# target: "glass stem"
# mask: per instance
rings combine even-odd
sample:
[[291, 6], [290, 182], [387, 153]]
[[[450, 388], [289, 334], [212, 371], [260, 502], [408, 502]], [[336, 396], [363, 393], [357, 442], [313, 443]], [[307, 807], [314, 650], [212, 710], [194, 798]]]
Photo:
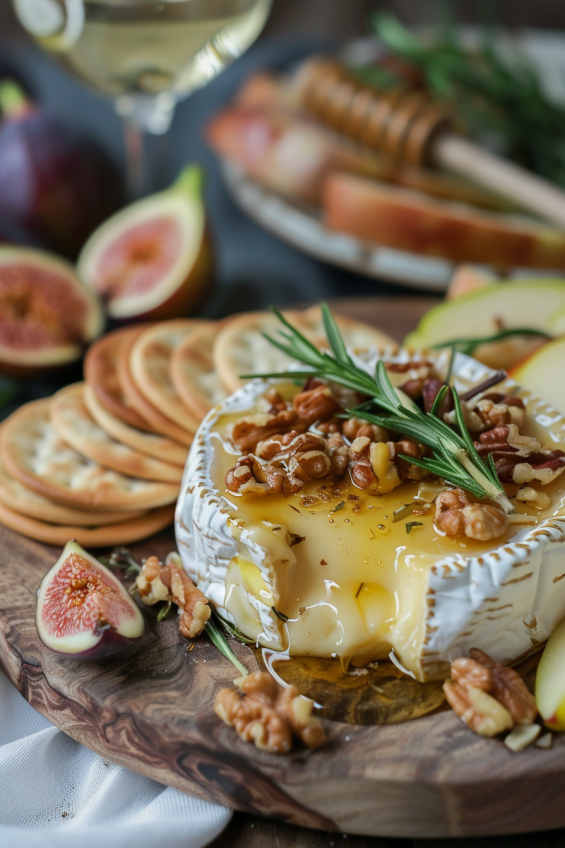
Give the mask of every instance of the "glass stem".
[[126, 158], [126, 177], [127, 193], [130, 200], [136, 200], [143, 195], [147, 180], [147, 167], [144, 132], [136, 122], [129, 117], [123, 117], [122, 121]]

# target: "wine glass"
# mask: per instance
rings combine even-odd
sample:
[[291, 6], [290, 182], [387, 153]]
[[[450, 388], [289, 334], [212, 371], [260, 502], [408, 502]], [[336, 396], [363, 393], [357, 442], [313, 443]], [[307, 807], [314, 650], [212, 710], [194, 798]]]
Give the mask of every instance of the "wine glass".
[[163, 135], [169, 130], [176, 103], [195, 89], [205, 84], [248, 48], [258, 36], [269, 14], [272, 0], [12, 0], [19, 20], [35, 41], [63, 66], [96, 90], [112, 98], [115, 109], [123, 121], [129, 189], [132, 195], [138, 196], [147, 180], [144, 157], [144, 140], [146, 134]]

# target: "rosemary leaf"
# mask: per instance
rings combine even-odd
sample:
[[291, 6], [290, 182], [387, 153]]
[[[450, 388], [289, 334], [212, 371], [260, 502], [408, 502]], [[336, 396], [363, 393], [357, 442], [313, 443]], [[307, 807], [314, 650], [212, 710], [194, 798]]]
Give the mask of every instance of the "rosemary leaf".
[[164, 620], [168, 615], [172, 607], [172, 601], [167, 601], [162, 604], [157, 615], [157, 621], [160, 622]]
[[248, 672], [235, 655], [231, 649], [225, 637], [213, 620], [209, 619], [205, 625], [205, 629], [210, 639], [215, 646], [235, 667], [242, 676], [246, 676]]

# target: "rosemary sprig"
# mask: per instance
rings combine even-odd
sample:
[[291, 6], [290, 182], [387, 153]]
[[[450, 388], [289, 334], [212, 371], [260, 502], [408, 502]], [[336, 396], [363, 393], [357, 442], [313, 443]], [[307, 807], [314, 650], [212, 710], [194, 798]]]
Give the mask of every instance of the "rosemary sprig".
[[[280, 332], [281, 338], [273, 338], [266, 334], [265, 338], [293, 359], [308, 365], [307, 371], [291, 372], [293, 376], [316, 377], [332, 381], [367, 396], [368, 400], [353, 409], [348, 409], [347, 413], [404, 435], [428, 446], [432, 451], [432, 456], [421, 459], [402, 457], [409, 462], [433, 473], [449, 482], [470, 492], [479, 498], [489, 498], [495, 501], [508, 513], [514, 512], [514, 508], [505, 493], [492, 464], [484, 461], [477, 452], [464, 420], [459, 397], [455, 387], [451, 389], [455, 405], [458, 433], [437, 416], [442, 396], [432, 412], [426, 413], [399, 390], [395, 390], [390, 381], [383, 360], [378, 360], [374, 377], [357, 366], [348, 354], [336, 322], [327, 304], [321, 304], [325, 330], [332, 355], [317, 348], [307, 339], [276, 309], [271, 309], [283, 326]], [[248, 378], [260, 376], [264, 378], [289, 376], [287, 371], [257, 375], [247, 375]]]
[[461, 338], [439, 343], [432, 346], [435, 349], [454, 348], [463, 353], [471, 356], [478, 347], [483, 344], [495, 342], [516, 336], [530, 336], [551, 339], [551, 335], [541, 330], [530, 328], [511, 328], [502, 330], [489, 336]]
[[248, 671], [237, 658], [231, 649], [224, 635], [213, 620], [210, 619], [205, 625], [205, 629], [210, 639], [216, 648], [232, 663], [242, 676], [246, 676]]

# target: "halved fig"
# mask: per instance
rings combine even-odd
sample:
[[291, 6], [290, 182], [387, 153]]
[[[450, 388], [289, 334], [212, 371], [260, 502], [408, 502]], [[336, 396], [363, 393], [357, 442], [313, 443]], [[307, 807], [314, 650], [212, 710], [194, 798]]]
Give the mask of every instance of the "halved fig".
[[211, 278], [211, 246], [206, 233], [204, 208], [201, 194], [202, 170], [195, 166], [187, 166], [171, 188], [136, 202], [113, 216], [94, 232], [85, 245], [78, 260], [78, 272], [85, 284], [101, 296], [111, 317], [123, 321], [138, 319], [163, 319], [187, 315], [198, 306], [209, 289]]
[[84, 286], [68, 263], [43, 251], [22, 247], [0, 246], [0, 370], [6, 373], [33, 374], [80, 359], [86, 345], [100, 334], [104, 325], [103, 311], [98, 296]]
[[104, 566], [80, 547], [76, 541], [72, 540], [66, 544], [61, 556], [57, 562], [44, 578], [39, 589], [36, 610], [36, 624], [39, 637], [46, 646], [60, 654], [82, 658], [99, 658], [116, 652], [141, 636], [144, 631], [144, 622], [141, 612], [117, 578]]

